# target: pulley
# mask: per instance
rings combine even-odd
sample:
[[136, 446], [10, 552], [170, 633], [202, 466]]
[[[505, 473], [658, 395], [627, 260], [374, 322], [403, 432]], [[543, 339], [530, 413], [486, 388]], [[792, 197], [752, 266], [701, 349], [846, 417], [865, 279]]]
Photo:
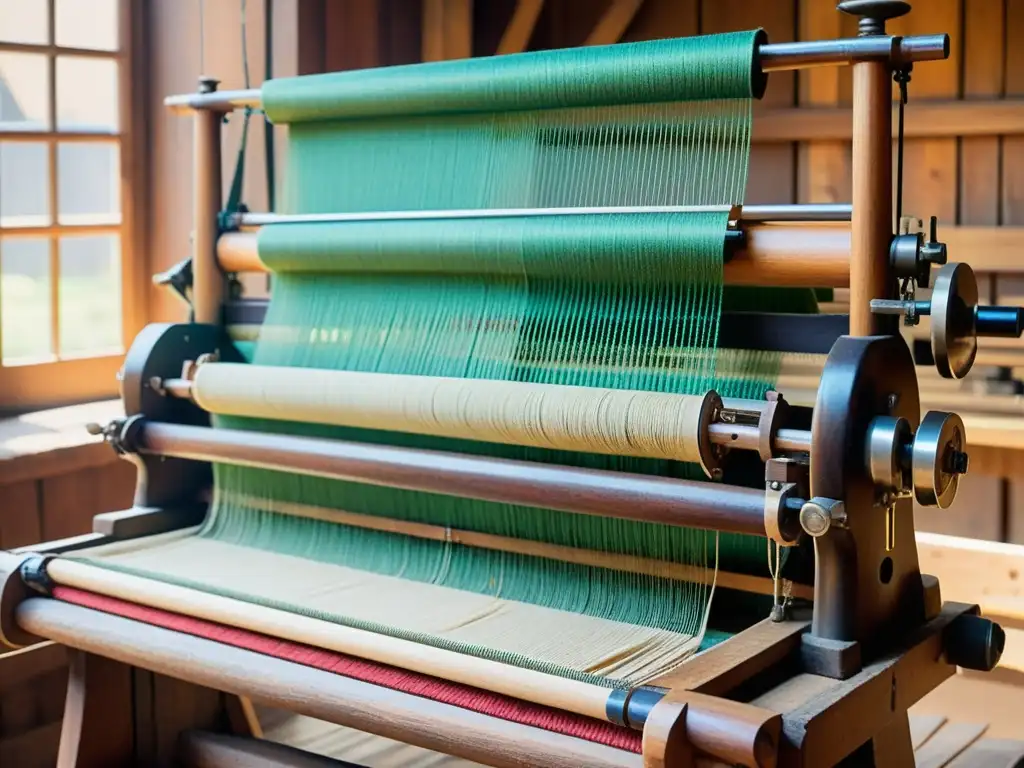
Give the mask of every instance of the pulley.
[[927, 507], [949, 508], [955, 497], [960, 476], [968, 471], [965, 426], [957, 414], [930, 411], [923, 418], [916, 432], [912, 434], [909, 422], [903, 418], [884, 416], [876, 417], [869, 426], [866, 443], [865, 464], [873, 483], [887, 495], [899, 496], [912, 492], [918, 503]]
[[968, 264], [952, 263], [942, 267], [936, 275], [930, 301], [875, 299], [871, 301], [871, 312], [887, 315], [903, 315], [908, 325], [914, 325], [921, 316], [931, 316], [931, 346], [936, 368], [944, 378], [961, 379], [971, 370], [976, 356], [978, 337], [994, 337], [1019, 338], [1024, 332], [1024, 309], [1018, 307], [998, 306], [979, 306], [978, 301], [978, 288], [975, 275]]

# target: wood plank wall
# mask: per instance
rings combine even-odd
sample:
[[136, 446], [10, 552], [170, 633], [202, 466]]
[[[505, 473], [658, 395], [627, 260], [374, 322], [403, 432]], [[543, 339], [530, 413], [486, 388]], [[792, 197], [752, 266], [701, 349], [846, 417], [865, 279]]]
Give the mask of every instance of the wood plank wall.
[[[77, 535], [91, 531], [95, 514], [131, 507], [135, 483], [135, 467], [114, 456], [106, 445], [98, 445], [99, 451], [78, 451], [84, 455], [79, 461], [45, 461], [55, 471], [49, 472], [47, 467], [35, 467], [34, 471], [14, 473], [10, 467], [0, 467], [0, 551]], [[44, 649], [11, 655], [0, 654], [0, 767], [47, 768], [55, 764], [67, 679], [66, 658], [62, 647], [49, 646]]]
[[131, 507], [135, 483], [135, 467], [129, 463], [112, 456], [100, 464], [47, 475], [30, 477], [0, 484], [0, 551], [87, 533], [92, 529], [92, 519], [97, 514]]

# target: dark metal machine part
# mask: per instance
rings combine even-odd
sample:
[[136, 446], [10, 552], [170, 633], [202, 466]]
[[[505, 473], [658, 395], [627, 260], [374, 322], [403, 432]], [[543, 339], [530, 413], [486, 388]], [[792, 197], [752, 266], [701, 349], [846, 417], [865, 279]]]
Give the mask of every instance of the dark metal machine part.
[[811, 495], [844, 501], [847, 513], [846, 527], [835, 526], [816, 540], [815, 607], [811, 634], [831, 640], [856, 642], [870, 646], [874, 639], [900, 635], [904, 629], [924, 622], [924, 595], [913, 537], [912, 505], [908, 498], [896, 501], [895, 547], [886, 551], [886, 508], [878, 503], [877, 492], [865, 466], [864, 448], [869, 426], [874, 416], [887, 415], [905, 418], [915, 432], [921, 419], [915, 368], [909, 350], [901, 337], [841, 338], [829, 356], [820, 383], [812, 425]]

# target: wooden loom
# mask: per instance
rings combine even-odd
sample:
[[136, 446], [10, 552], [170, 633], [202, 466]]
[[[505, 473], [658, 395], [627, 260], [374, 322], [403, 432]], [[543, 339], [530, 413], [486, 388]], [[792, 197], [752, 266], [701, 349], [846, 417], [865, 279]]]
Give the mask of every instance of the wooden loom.
[[[913, 359], [896, 332], [895, 315], [932, 314], [934, 359], [945, 375], [963, 376], [973, 363], [978, 335], [1020, 335], [1021, 311], [979, 306], [971, 272], [961, 264], [941, 267], [930, 305], [897, 292], [898, 279], [926, 285], [932, 265], [946, 262], [942, 244], [919, 234], [893, 235], [890, 82], [895, 69], [948, 56], [948, 37], [887, 37], [884, 20], [906, 10], [905, 3], [872, 1], [841, 4], [863, 17], [858, 39], [760, 46], [758, 62], [762, 72], [830, 65], [854, 65], [854, 205], [748, 207], [732, 211], [736, 243], [727, 251], [726, 282], [735, 285], [851, 287], [850, 316], [759, 316], [754, 339], [744, 318], [724, 318], [724, 345], [830, 355], [816, 383], [812, 419], [779, 397], [764, 401], [724, 401], [716, 395], [676, 396], [684, 456], [717, 477], [730, 452], [756, 454], [766, 469], [764, 490], [568, 469], [321, 440], [216, 430], [203, 426], [215, 398], [207, 380], [232, 371], [210, 356], [224, 347], [224, 323], [235, 338], [260, 325], [265, 308], [258, 302], [225, 301], [225, 273], [262, 270], [252, 229], [284, 218], [246, 213], [221, 220], [220, 121], [226, 111], [259, 104], [258, 92], [217, 93], [212, 83], [169, 104], [192, 111], [195, 128], [195, 236], [190, 281], [179, 282], [195, 308], [193, 324], [149, 327], [139, 336], [126, 359], [122, 385], [127, 419], [104, 429], [109, 442], [140, 468], [135, 509], [98, 517], [93, 535], [0, 554], [0, 640], [16, 648], [47, 638], [75, 648], [60, 757], [62, 767], [164, 762], [177, 752], [200, 764], [286, 764], [288, 757], [216, 737], [211, 731], [249, 732], [248, 701], [263, 703], [489, 765], [913, 765], [907, 709], [960, 667], [990, 671], [1002, 653], [1003, 632], [972, 604], [942, 603], [937, 580], [920, 574], [910, 501], [948, 507], [967, 464], [963, 423], [952, 413], [922, 413]], [[205, 514], [211, 461], [235, 462], [419, 490], [602, 515], [767, 536], [782, 547], [814, 547], [814, 577], [794, 583], [788, 604], [647, 686], [599, 700], [569, 684], [352, 631], [339, 646], [314, 623], [217, 598], [193, 599], [183, 619], [172, 587], [159, 592], [112, 573], [106, 588], [60, 554], [186, 528]], [[527, 712], [571, 713], [609, 722], [643, 743], [641, 753], [544, 727], [524, 716], [501, 718], [459, 704], [467, 697], [501, 694]], [[338, 652], [451, 682], [447, 701], [412, 695], [338, 669]], [[289, 642], [324, 648], [323, 658], [302, 663], [274, 654]], [[772, 591], [769, 580], [721, 573], [718, 584], [752, 592]], [[325, 406], [341, 424], [352, 424], [366, 404], [339, 401]], [[280, 406], [289, 389], [269, 382], [249, 403]], [[473, 533], [442, 531], [471, 546], [516, 547], [511, 541], [470, 541]], [[355, 388], [351, 375], [328, 373], [327, 389]], [[648, 425], [650, 442], [660, 445], [659, 425]], [[206, 621], [206, 637], [189, 620]]]

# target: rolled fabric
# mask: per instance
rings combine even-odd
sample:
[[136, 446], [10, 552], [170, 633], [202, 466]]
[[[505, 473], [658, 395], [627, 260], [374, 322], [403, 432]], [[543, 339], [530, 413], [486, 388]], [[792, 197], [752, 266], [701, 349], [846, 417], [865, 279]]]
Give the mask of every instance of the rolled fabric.
[[759, 30], [705, 36], [533, 52], [504, 56], [435, 62], [268, 80], [261, 89], [265, 114], [276, 124], [326, 120], [534, 110], [731, 98], [760, 98], [766, 81], [755, 64], [756, 50], [767, 37]]
[[382, 430], [560, 450], [666, 459], [705, 464], [708, 457], [702, 455], [702, 422], [718, 400], [717, 394], [687, 395], [502, 381], [319, 370], [227, 363], [209, 363], [198, 366], [192, 388], [192, 399], [203, 409], [216, 414]]
[[665, 213], [660, 212], [471, 218], [271, 224], [260, 228], [258, 239], [259, 258], [274, 272], [517, 276], [539, 278], [563, 278], [570, 274], [573, 280], [665, 284], [721, 283], [722, 259], [708, 256], [723, 253], [729, 214], [723, 212]]

